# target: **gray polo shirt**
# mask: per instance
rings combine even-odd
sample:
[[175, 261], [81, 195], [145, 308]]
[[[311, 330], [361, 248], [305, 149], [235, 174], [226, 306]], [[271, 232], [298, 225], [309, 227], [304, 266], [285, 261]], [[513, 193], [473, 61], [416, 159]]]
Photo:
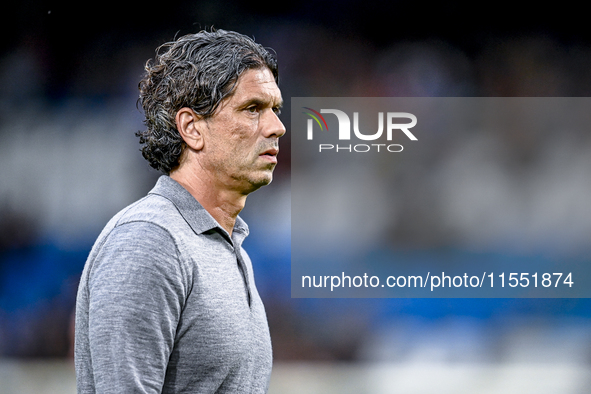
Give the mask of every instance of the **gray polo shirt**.
[[77, 297], [76, 312], [75, 361], [78, 393], [262, 393], [267, 391], [272, 362], [271, 344], [265, 310], [255, 286], [251, 262], [241, 245], [248, 232], [247, 224], [238, 217], [231, 237], [195, 199], [177, 182], [163, 175], [148, 195], [117, 214], [104, 228], [91, 251], [82, 275]]

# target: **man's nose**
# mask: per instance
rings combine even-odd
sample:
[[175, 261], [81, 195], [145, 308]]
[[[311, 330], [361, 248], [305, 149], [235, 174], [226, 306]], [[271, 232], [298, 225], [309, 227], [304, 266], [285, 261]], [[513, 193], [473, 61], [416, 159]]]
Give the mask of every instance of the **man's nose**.
[[282, 137], [286, 133], [286, 129], [284, 125], [275, 112], [269, 110], [269, 115], [266, 117], [263, 131], [265, 135], [265, 137], [269, 137], [274, 136], [278, 138]]

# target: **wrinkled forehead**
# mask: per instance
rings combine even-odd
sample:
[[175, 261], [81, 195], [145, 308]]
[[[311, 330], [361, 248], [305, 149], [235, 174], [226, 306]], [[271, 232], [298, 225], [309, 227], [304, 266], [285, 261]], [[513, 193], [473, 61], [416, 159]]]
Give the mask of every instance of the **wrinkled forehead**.
[[226, 98], [226, 103], [222, 103], [222, 105], [232, 102], [236, 104], [247, 101], [256, 101], [262, 104], [268, 105], [273, 107], [282, 106], [283, 102], [281, 92], [272, 73], [267, 67], [261, 68], [249, 69], [243, 72], [238, 79], [235, 87], [231, 95]]

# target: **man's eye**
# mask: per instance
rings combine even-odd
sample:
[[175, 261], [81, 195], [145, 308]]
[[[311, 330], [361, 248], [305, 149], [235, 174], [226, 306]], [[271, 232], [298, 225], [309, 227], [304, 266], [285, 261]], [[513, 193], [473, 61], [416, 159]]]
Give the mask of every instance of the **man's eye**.
[[281, 109], [279, 107], [275, 107], [274, 106], [273, 111], [276, 115], [280, 115], [281, 113]]
[[258, 107], [256, 106], [249, 106], [251, 107], [247, 107], [247, 111], [251, 113], [256, 113], [258, 111]]

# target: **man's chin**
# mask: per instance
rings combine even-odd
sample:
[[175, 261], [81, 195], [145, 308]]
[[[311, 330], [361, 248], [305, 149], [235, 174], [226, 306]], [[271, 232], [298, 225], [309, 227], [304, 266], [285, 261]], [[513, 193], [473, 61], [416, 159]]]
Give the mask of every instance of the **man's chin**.
[[258, 189], [271, 183], [273, 179], [272, 173], [265, 177], [262, 177], [250, 183], [252, 184], [253, 189], [252, 191], [258, 190]]
[[257, 173], [241, 179], [238, 187], [240, 188], [243, 194], [248, 194], [253, 192], [264, 186], [265, 186], [271, 183], [273, 178], [272, 170], [268, 170], [264, 171], [261, 171]]

